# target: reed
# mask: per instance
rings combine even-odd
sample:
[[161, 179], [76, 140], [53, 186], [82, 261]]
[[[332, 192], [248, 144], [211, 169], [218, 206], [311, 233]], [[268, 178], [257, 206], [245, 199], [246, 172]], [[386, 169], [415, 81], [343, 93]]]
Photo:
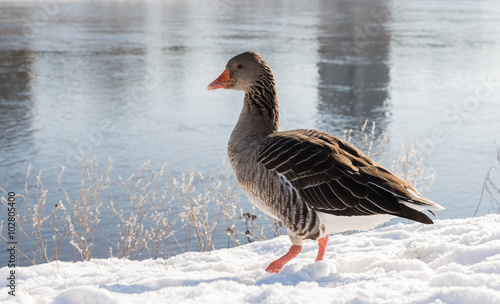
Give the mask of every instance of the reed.
[[496, 157], [495, 161], [489, 169], [485, 175], [482, 189], [479, 201], [473, 216], [475, 217], [477, 214], [485, 193], [488, 195], [490, 205], [488, 210], [491, 212], [500, 213], [500, 149], [499, 147]]

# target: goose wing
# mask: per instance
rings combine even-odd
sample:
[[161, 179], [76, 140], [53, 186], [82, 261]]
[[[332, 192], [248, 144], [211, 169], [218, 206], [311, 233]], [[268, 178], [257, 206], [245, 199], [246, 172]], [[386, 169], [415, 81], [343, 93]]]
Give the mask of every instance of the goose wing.
[[[381, 214], [389, 214], [429, 224], [433, 223], [429, 217], [418, 211], [426, 208], [433, 209], [433, 202], [419, 196], [417, 191], [413, 187], [373, 161], [349, 143], [327, 133], [315, 130], [293, 130], [269, 135], [259, 146], [258, 155], [258, 161], [269, 170], [276, 172], [285, 179], [290, 186], [296, 189], [304, 202], [317, 211], [342, 216], [355, 216]], [[412, 204], [422, 207], [418, 208], [411, 208]]]

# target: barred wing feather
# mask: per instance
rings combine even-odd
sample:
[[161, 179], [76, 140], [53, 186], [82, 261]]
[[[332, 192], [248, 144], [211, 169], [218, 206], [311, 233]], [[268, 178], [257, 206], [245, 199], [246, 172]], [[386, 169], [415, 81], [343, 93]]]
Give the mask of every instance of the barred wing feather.
[[258, 152], [258, 161], [269, 170], [276, 172], [285, 178], [291, 186], [295, 188], [304, 202], [311, 208], [320, 212], [342, 216], [353, 216], [383, 214], [388, 214], [405, 218], [428, 224], [433, 223], [430, 218], [417, 210], [428, 209], [440, 209], [438, 205], [429, 200], [419, 197], [416, 189], [370, 159], [352, 145], [327, 133], [315, 130], [304, 129], [279, 132], [270, 135], [260, 144]]

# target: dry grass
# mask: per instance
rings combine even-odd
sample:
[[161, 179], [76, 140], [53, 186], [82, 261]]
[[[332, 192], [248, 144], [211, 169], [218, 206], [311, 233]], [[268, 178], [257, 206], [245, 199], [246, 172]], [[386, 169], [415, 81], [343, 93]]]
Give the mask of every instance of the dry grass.
[[490, 206], [490, 210], [496, 213], [500, 213], [500, 149], [498, 149], [496, 159], [496, 163], [493, 164], [487, 172], [484, 179], [482, 190], [478, 204], [474, 214], [474, 218], [476, 216], [485, 193], [487, 193], [489, 198]]
[[[27, 171], [24, 194], [16, 194], [18, 211], [16, 217], [19, 255], [30, 264], [38, 264], [60, 259], [78, 261], [84, 261], [99, 257], [113, 257], [133, 259], [152, 258], [166, 258], [185, 251], [210, 251], [216, 248], [235, 246], [256, 240], [263, 240], [282, 233], [269, 217], [257, 217], [255, 209], [251, 208], [251, 212], [243, 212], [240, 202], [241, 194], [226, 165], [222, 178], [191, 172], [185, 173], [178, 177], [171, 177], [166, 174], [166, 164], [158, 170], [149, 170], [149, 163], [145, 163], [126, 179], [110, 177], [113, 161], [110, 157], [104, 173], [98, 174], [98, 162], [84, 158], [80, 163], [79, 190], [77, 197], [73, 197], [63, 189], [59, 190], [59, 184], [64, 172], [63, 167], [55, 190], [50, 191], [42, 184], [42, 170], [36, 175], [36, 184], [29, 186], [31, 167]], [[65, 197], [54, 203], [48, 197]], [[2, 203], [7, 204], [6, 197], [1, 197]], [[2, 230], [0, 237], [6, 240]]]
[[[104, 171], [99, 174], [97, 161], [86, 159], [83, 154], [80, 162], [79, 191], [70, 194], [59, 186], [65, 171], [63, 167], [55, 187], [51, 192], [42, 184], [42, 171], [38, 172], [34, 182], [30, 182], [31, 166], [27, 172], [24, 194], [17, 194], [17, 223], [18, 253], [24, 260], [21, 264], [37, 264], [57, 260], [85, 261], [94, 258], [115, 257], [132, 259], [155, 258], [165, 258], [187, 251], [210, 251], [217, 248], [236, 246], [258, 240], [262, 240], [277, 236], [285, 232], [280, 223], [261, 213], [242, 199], [242, 194], [225, 162], [219, 177], [214, 175], [206, 176], [198, 172], [187, 172], [174, 177], [168, 175], [166, 164], [158, 170], [149, 168], [149, 163], [142, 164], [129, 178], [112, 177], [113, 160], [109, 158]], [[375, 125], [366, 133], [366, 122], [354, 139], [351, 130], [345, 133], [346, 138], [375, 160], [391, 159], [389, 168], [418, 187], [432, 183], [433, 176], [416, 155], [412, 147], [403, 147], [396, 158], [387, 154], [389, 138], [384, 132], [375, 137]], [[0, 237], [6, 240], [0, 224]], [[6, 197], [1, 197], [2, 204], [7, 204]], [[54, 202], [53, 197], [61, 198]]]

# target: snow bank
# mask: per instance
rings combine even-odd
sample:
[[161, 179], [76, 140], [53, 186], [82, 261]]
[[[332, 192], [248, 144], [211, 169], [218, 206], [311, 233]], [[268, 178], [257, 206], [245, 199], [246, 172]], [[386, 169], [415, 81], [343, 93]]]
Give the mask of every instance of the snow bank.
[[[318, 245], [314, 242], [306, 242], [301, 254], [293, 260], [278, 274], [265, 273], [264, 269], [271, 261], [284, 254], [291, 244], [285, 236], [236, 248], [219, 250], [208, 253], [189, 252], [164, 260], [133, 261], [114, 259], [104, 259], [75, 263], [62, 262], [17, 268], [16, 297], [8, 296], [6, 287], [0, 290], [0, 301], [7, 303], [253, 303], [481, 303], [500, 303], [500, 215], [490, 215], [473, 219], [438, 220], [435, 225], [411, 224], [398, 224], [363, 233], [331, 236], [324, 261], [314, 263]], [[9, 269], [4, 267], [0, 269], [0, 278], [7, 278]]]

